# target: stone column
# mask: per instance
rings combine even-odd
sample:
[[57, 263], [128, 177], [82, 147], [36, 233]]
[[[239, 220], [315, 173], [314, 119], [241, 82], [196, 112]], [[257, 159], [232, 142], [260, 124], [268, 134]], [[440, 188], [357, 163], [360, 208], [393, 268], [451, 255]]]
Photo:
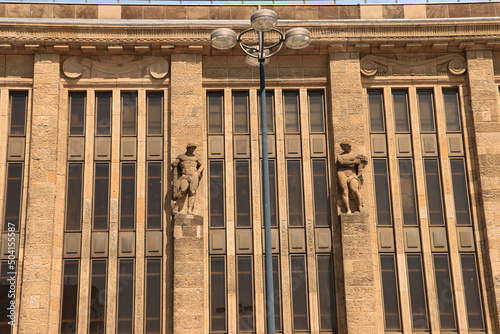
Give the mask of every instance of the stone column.
[[62, 241], [62, 217], [56, 210], [56, 200], [65, 194], [58, 194], [64, 187], [65, 161], [57, 161], [61, 157], [58, 151], [59, 119], [60, 71], [59, 55], [43, 54], [35, 54], [33, 85], [32, 131], [29, 167], [28, 200], [27, 206], [25, 251], [24, 256], [23, 280], [20, 301], [22, 306], [19, 316], [19, 333], [54, 333], [58, 331], [58, 317], [60, 301], [60, 296]]
[[[370, 188], [365, 175], [365, 183], [362, 187], [362, 197], [366, 206], [361, 213], [345, 214], [340, 214], [340, 231], [334, 231], [338, 234], [334, 241], [341, 243], [340, 254], [335, 254], [337, 262], [341, 261], [343, 277], [338, 280], [339, 285], [343, 285], [345, 308], [345, 318], [340, 321], [340, 330], [345, 327], [345, 333], [375, 333], [383, 331], [377, 318], [382, 318], [377, 309], [378, 299], [374, 271], [378, 266], [375, 260], [377, 255], [375, 225], [366, 212], [373, 196], [370, 192]], [[339, 143], [345, 140], [350, 141], [353, 147], [353, 151], [369, 156], [368, 132], [363, 105], [363, 91], [361, 83], [359, 56], [357, 52], [330, 53], [329, 68], [330, 93], [331, 98], [332, 114], [329, 121], [333, 122], [333, 127], [334, 148], [336, 157], [341, 151]], [[335, 179], [333, 192], [340, 201], [340, 193], [336, 190], [337, 184]], [[367, 166], [366, 176], [371, 168]]]
[[500, 306], [500, 224], [500, 191], [499, 187], [500, 181], [500, 171], [499, 167], [500, 155], [498, 148], [500, 141], [500, 112], [498, 102], [498, 88], [495, 82], [492, 51], [467, 51], [467, 60], [471, 110], [472, 114], [472, 129], [474, 133], [476, 148], [475, 152], [470, 152], [478, 155], [473, 161], [477, 164], [472, 167], [476, 170], [474, 174], [478, 177], [475, 182], [478, 205], [478, 213], [479, 223], [477, 227], [480, 231], [485, 241], [481, 240], [482, 250], [485, 254], [487, 259], [485, 263], [489, 264], [489, 268], [485, 268], [487, 279], [486, 288], [490, 293], [491, 302], [486, 307], [490, 310], [495, 328], [500, 328], [500, 318], [498, 313]]

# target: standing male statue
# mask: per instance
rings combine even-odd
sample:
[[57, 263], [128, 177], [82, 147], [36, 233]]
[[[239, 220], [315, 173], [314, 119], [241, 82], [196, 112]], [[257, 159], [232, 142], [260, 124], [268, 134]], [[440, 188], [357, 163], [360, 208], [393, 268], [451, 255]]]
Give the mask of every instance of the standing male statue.
[[352, 149], [351, 145], [348, 141], [344, 141], [340, 143], [343, 152], [338, 156], [337, 160], [338, 170], [337, 169], [338, 180], [342, 193], [342, 201], [346, 209], [346, 213], [349, 214], [357, 210], [351, 210], [350, 199], [350, 194], [353, 194], [353, 199], [357, 206], [359, 211], [361, 211], [362, 203], [360, 195], [360, 187], [362, 183], [361, 176], [364, 168], [368, 161], [365, 155], [360, 154], [356, 154], [351, 151]]
[[190, 142], [186, 147], [186, 152], [180, 155], [172, 162], [173, 172], [173, 199], [176, 200], [176, 206], [174, 210], [174, 214], [179, 213], [184, 213], [186, 205], [187, 208], [187, 214], [192, 214], [195, 202], [196, 191], [198, 187], [199, 181], [201, 179], [204, 168], [199, 158], [194, 155], [194, 152], [197, 146]]

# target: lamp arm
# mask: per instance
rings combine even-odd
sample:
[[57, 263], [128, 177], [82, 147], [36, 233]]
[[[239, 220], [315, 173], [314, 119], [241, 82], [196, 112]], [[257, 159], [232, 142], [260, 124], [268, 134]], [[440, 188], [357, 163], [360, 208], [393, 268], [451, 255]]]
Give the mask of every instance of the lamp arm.
[[[264, 50], [270, 50], [273, 48], [278, 47], [278, 49], [274, 52], [266, 56], [260, 57], [260, 55], [251, 54], [246, 50], [257, 47], [244, 44], [242, 41], [242, 36], [247, 33], [251, 31], [256, 31], [252, 28], [250, 28], [245, 30], [238, 35], [237, 41], [244, 52], [247, 55], [253, 58], [260, 59], [265, 59], [269, 58], [279, 52], [281, 49], [285, 40], [284, 36], [282, 32], [275, 28], [274, 27], [271, 31], [277, 32], [280, 36], [279, 41], [276, 43], [272, 45], [263, 47]], [[260, 54], [261, 52], [257, 53]]]

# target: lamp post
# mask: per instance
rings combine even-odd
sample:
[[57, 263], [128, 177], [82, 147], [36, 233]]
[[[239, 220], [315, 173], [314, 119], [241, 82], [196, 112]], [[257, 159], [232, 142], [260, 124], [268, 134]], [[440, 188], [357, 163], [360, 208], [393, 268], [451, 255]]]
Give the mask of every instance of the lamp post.
[[[251, 15], [251, 28], [245, 30], [238, 35], [232, 29], [224, 28], [220, 28], [213, 31], [211, 35], [211, 45], [216, 49], [231, 49], [238, 43], [246, 55], [246, 61], [250, 66], [260, 66], [260, 99], [261, 111], [262, 155], [263, 160], [262, 173], [263, 177], [262, 182], [264, 210], [263, 210], [265, 233], [265, 270], [266, 292], [266, 307], [267, 329], [267, 334], [275, 334], [274, 289], [273, 290], [272, 249], [270, 211], [269, 172], [267, 134], [267, 121], [265, 81], [265, 65], [270, 61], [268, 59], [280, 51], [284, 43], [288, 48], [295, 49], [301, 49], [307, 47], [310, 42], [310, 32], [304, 28], [293, 28], [289, 30], [284, 34], [275, 28], [277, 24], [277, 13], [269, 9], [260, 9], [259, 5], [259, 9]], [[258, 34], [258, 43], [255, 45], [247, 45], [243, 43], [242, 36], [255, 30]], [[279, 40], [273, 44], [266, 45], [264, 38], [265, 32], [276, 32], [279, 36]]]

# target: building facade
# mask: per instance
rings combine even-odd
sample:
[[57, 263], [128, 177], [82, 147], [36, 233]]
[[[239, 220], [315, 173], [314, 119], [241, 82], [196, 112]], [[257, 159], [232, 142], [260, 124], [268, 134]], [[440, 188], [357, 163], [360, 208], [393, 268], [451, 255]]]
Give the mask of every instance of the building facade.
[[[247, 65], [241, 49], [219, 50], [210, 47], [210, 32], [224, 26], [243, 32], [257, 6], [1, 3], [0, 8], [0, 206], [1, 241], [0, 333], [266, 333], [261, 176], [259, 69]], [[266, 64], [267, 109], [276, 332], [291, 334], [376, 333], [449, 333], [472, 334], [500, 332], [500, 106], [500, 4], [493, 2], [472, 3], [367, 5], [270, 5], [278, 14], [280, 31], [303, 26], [311, 31], [311, 45], [302, 51], [284, 48]], [[204, 167], [192, 216], [173, 215], [172, 163], [192, 142], [198, 146], [195, 152]], [[340, 143], [346, 141], [368, 161], [360, 175], [362, 204], [358, 213], [346, 214], [338, 184]], [[276, 33], [267, 37], [277, 42]]]

